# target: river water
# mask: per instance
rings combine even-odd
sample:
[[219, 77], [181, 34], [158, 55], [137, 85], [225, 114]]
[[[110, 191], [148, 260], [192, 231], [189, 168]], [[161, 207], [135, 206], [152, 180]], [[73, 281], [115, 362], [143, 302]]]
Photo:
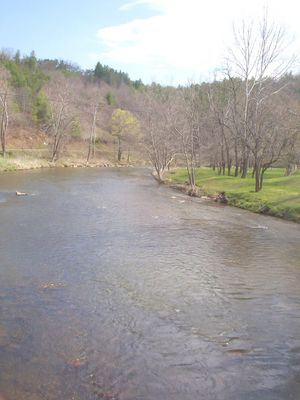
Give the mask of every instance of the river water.
[[[300, 229], [299, 225], [188, 197], [167, 187], [158, 185], [150, 176], [148, 170], [128, 169], [58, 169], [0, 174], [0, 400], [193, 400], [197, 399], [214, 400], [276, 400], [300, 398]], [[15, 190], [28, 192], [29, 196], [15, 196]]]

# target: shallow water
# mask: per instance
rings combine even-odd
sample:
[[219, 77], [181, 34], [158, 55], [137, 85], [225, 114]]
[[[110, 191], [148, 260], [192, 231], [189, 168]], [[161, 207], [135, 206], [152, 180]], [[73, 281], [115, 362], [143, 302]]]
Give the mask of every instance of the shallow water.
[[[156, 183], [146, 170], [124, 169], [62, 169], [0, 174], [0, 399], [15, 400], [109, 399], [138, 400], [209, 400], [256, 399], [265, 400], [300, 399], [300, 229], [299, 225], [188, 197]], [[30, 196], [16, 197], [15, 190], [28, 192]]]

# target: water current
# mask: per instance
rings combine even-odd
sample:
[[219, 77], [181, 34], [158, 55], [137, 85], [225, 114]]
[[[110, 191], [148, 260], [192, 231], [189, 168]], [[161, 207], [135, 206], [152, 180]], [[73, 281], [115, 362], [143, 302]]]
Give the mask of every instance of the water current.
[[[4, 173], [0, 178], [0, 400], [264, 400], [300, 400], [300, 225], [188, 197], [156, 182], [146, 169], [52, 169], [47, 170]], [[27, 192], [29, 196], [15, 196], [15, 190]]]

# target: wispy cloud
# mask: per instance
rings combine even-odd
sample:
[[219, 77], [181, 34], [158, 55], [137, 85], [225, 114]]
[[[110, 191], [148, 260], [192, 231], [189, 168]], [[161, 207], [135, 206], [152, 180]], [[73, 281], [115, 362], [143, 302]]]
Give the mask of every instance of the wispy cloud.
[[[101, 59], [113, 65], [131, 65], [140, 70], [140, 75], [147, 81], [154, 77], [160, 81], [165, 81], [166, 77], [174, 77], [175, 81], [183, 83], [184, 75], [186, 80], [192, 77], [196, 79], [202, 78], [206, 79], [213, 70], [221, 64], [226, 46], [230, 41], [232, 32], [232, 22], [244, 15], [256, 16], [262, 12], [262, 0], [252, 0], [251, 5], [243, 0], [213, 0], [204, 3], [198, 0], [139, 0], [125, 3], [121, 8], [124, 12], [134, 7], [146, 6], [157, 10], [157, 15], [142, 19], [134, 19], [126, 23], [99, 29], [97, 33], [97, 37], [103, 49], [100, 55]], [[147, 71], [148, 77], [144, 76], [143, 71]]]

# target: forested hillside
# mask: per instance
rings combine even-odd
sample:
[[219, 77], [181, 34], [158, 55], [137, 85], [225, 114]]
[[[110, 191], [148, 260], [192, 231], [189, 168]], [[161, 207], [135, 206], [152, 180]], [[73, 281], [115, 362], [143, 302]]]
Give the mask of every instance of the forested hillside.
[[[269, 167], [278, 166], [284, 167], [287, 175], [292, 173], [299, 167], [300, 159], [299, 130], [300, 124], [300, 77], [291, 73], [289, 61], [278, 68], [276, 62], [281, 56], [276, 39], [276, 32], [269, 32], [269, 36], [259, 38], [266, 43], [256, 55], [249, 52], [252, 38], [239, 44], [239, 48], [233, 50], [221, 77], [210, 82], [176, 87], [164, 86], [156, 84], [144, 85], [141, 80], [132, 81], [128, 75], [98, 62], [93, 70], [83, 70], [78, 66], [62, 60], [38, 59], [34, 52], [27, 56], [21, 56], [19, 51], [14, 53], [2, 51], [0, 55], [0, 88], [1, 150], [4, 157], [16, 156], [20, 153], [54, 162], [60, 159], [73, 158], [89, 162], [101, 160], [113, 163], [151, 163], [155, 169], [158, 179], [162, 179], [165, 170], [177, 165], [185, 166], [192, 194], [195, 187], [195, 167], [210, 166], [220, 174], [245, 177], [251, 170], [256, 193], [262, 189], [264, 174]], [[250, 53], [249, 58], [239, 56]]]
[[[143, 88], [142, 81], [135, 82], [130, 80], [127, 74], [97, 63], [94, 70], [83, 71], [77, 65], [61, 60], [38, 59], [33, 51], [29, 56], [21, 57], [19, 50], [15, 54], [3, 51], [0, 55], [0, 80], [1, 148], [2, 154], [6, 157], [21, 151], [26, 154], [41, 155], [54, 161], [62, 157], [70, 156], [82, 158], [100, 157], [113, 161], [116, 154], [121, 151], [120, 162], [124, 149], [127, 159], [132, 146], [134, 154], [138, 155], [138, 141], [130, 137], [138, 132], [138, 122], [131, 113], [124, 111], [129, 107], [130, 99], [134, 92]], [[117, 126], [118, 122], [125, 126]]]

